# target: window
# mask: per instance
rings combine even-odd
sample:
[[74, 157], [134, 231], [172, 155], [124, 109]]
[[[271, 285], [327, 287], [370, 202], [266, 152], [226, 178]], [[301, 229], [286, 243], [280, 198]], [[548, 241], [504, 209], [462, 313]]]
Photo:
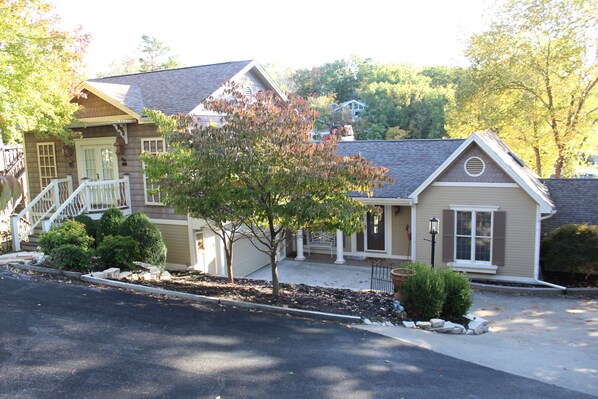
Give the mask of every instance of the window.
[[39, 172], [41, 188], [45, 188], [49, 184], [51, 183], [52, 178], [57, 177], [57, 173], [55, 151], [55, 147], [54, 143], [37, 143], [37, 149]]
[[483, 212], [473, 211], [456, 211], [456, 218], [455, 245], [455, 259], [458, 261], [487, 262], [491, 262], [492, 226], [492, 212], [482, 211]]
[[470, 272], [495, 274], [498, 267], [505, 265], [506, 243], [506, 211], [499, 211], [499, 206], [480, 206], [476, 207], [462, 206], [451, 206], [451, 209], [443, 209], [442, 252], [442, 260], [456, 270]]
[[[160, 138], [154, 139], [142, 139], [141, 142], [142, 149], [142, 153], [158, 154], [166, 151], [165, 146], [164, 140]], [[157, 185], [151, 184], [149, 182], [147, 176], [144, 175], [144, 183], [145, 203], [149, 205], [163, 205], [159, 193], [154, 193], [150, 190], [158, 189]], [[145, 168], [145, 165], [142, 166]]]

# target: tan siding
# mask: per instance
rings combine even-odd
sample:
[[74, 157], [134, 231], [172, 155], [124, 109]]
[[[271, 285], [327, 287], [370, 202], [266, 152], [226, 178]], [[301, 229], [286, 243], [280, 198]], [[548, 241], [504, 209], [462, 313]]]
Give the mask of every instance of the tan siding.
[[159, 223], [155, 225], [160, 229], [163, 238], [168, 250], [166, 263], [185, 266], [191, 265], [191, 257], [189, 245], [189, 240], [188, 229], [186, 225], [176, 225]]
[[[428, 232], [428, 220], [433, 216], [442, 217], [442, 211], [452, 205], [485, 206], [499, 206], [501, 211], [506, 211], [506, 242], [505, 265], [498, 268], [496, 276], [533, 277], [535, 246], [535, 229], [536, 203], [521, 188], [447, 187], [431, 186], [420, 195], [419, 202], [416, 209], [417, 215], [416, 259], [428, 263], [430, 262], [430, 243], [423, 240], [429, 238]], [[443, 224], [441, 219], [434, 263], [441, 264]]]
[[264, 253], [259, 251], [250, 243], [248, 239], [241, 239], [234, 244], [233, 251], [233, 273], [237, 276], [245, 276], [261, 268], [269, 263], [269, 257]]
[[406, 227], [410, 224], [411, 214], [410, 207], [400, 207], [399, 213], [395, 216], [395, 206], [390, 207], [392, 212], [391, 216], [392, 240], [392, 251], [391, 255], [398, 256], [408, 256], [409, 254], [410, 242], [407, 237]]

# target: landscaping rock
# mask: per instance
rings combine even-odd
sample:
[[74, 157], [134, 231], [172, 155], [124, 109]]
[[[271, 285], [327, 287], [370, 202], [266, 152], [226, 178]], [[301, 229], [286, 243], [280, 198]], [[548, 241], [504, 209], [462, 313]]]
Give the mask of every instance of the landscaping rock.
[[167, 271], [165, 271], [159, 274], [159, 280], [168, 281], [172, 280], [171, 279], [171, 274]]
[[128, 279], [132, 277], [133, 273], [131, 272], [121, 272], [118, 277], [118, 279], [124, 280], [122, 279]]
[[416, 328], [416, 326], [414, 322], [410, 321], [402, 321], [403, 325], [407, 328]]
[[394, 305], [394, 309], [395, 313], [403, 313], [405, 310], [403, 306], [401, 304], [399, 300], [395, 300], [393, 301]]
[[373, 325], [373, 322], [370, 320], [366, 318], [363, 320], [363, 324], [368, 325]]
[[445, 321], [441, 319], [431, 319], [430, 321], [432, 329], [433, 328], [442, 328], [445, 323]]
[[466, 330], [462, 325], [448, 321], [444, 323], [442, 327], [436, 328], [432, 328], [432, 330], [438, 332], [438, 333], [457, 334], [464, 334]]
[[419, 321], [415, 323], [417, 324], [416, 325], [419, 329], [428, 330], [433, 327], [430, 322], [420, 321]]
[[106, 275], [106, 278], [117, 279], [119, 278], [120, 270], [119, 268], [110, 268], [103, 271]]
[[488, 321], [482, 318], [476, 318], [476, 319], [469, 322], [468, 325], [468, 329], [473, 331], [474, 335], [479, 335], [488, 332], [489, 328], [489, 324]]
[[95, 272], [91, 274], [91, 276], [97, 278], [101, 278], [105, 279], [109, 277], [105, 271], [102, 272]]

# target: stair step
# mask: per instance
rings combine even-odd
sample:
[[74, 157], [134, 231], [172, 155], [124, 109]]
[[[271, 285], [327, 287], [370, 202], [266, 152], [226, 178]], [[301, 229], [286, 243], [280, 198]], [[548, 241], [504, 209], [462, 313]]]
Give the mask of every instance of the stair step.
[[21, 250], [26, 251], [37, 251], [39, 245], [36, 243], [25, 242], [21, 242]]

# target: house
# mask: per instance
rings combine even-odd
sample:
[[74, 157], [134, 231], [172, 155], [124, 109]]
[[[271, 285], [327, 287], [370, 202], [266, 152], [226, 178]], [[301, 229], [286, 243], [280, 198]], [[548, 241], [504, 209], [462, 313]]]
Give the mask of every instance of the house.
[[[540, 225], [543, 219], [551, 217], [556, 209], [546, 187], [533, 172], [491, 132], [473, 133], [468, 139], [448, 139], [339, 142], [339, 152], [345, 155], [360, 154], [378, 166], [387, 167], [394, 182], [374, 191], [373, 196], [355, 198], [365, 203], [377, 206], [382, 212], [378, 215], [366, 215], [366, 231], [348, 236], [338, 231], [332, 247], [336, 255], [336, 263], [344, 263], [344, 256], [371, 257], [401, 260], [415, 260], [427, 263], [431, 262], [431, 246], [428, 228], [429, 221], [433, 216], [440, 220], [435, 255], [435, 265], [443, 264], [476, 278], [536, 283], [539, 276]], [[304, 242], [311, 240], [311, 236], [300, 232], [297, 244], [299, 259], [303, 258]], [[323, 253], [331, 252], [318, 235], [319, 242], [309, 242], [311, 251], [316, 251], [321, 244]]]
[[333, 112], [338, 113], [347, 112], [351, 117], [351, 122], [355, 122], [358, 118], [359, 119], [364, 110], [365, 110], [366, 104], [360, 101], [356, 100], [350, 100], [337, 104], [333, 104]]
[[[24, 136], [27, 174], [32, 201], [26, 209], [12, 220], [14, 249], [19, 250], [23, 241], [40, 229], [46, 230], [65, 219], [85, 212], [97, 220], [108, 207], [117, 206], [126, 214], [136, 211], [145, 212], [161, 231], [168, 249], [166, 267], [170, 269], [184, 269], [191, 268], [215, 274], [225, 274], [225, 263], [220, 241], [206, 226], [204, 221], [176, 213], [160, 201], [160, 196], [149, 191], [150, 187], [143, 173], [143, 166], [139, 157], [142, 152], [156, 153], [166, 150], [164, 141], [154, 125], [143, 113], [144, 108], [159, 110], [169, 115], [181, 113], [199, 115], [205, 124], [218, 116], [203, 109], [201, 101], [210, 96], [217, 97], [223, 93], [223, 85], [227, 79], [242, 85], [247, 97], [260, 90], [272, 90], [285, 97], [259, 64], [253, 61], [241, 61], [93, 79], [84, 82], [80, 88], [86, 97], [72, 99], [82, 107], [77, 114], [77, 123], [70, 128], [81, 137], [74, 140], [74, 145], [66, 145], [54, 137], [41, 138], [29, 133]], [[237, 275], [245, 275], [269, 263], [268, 257], [255, 249], [246, 240], [235, 244], [235, 269]]]

